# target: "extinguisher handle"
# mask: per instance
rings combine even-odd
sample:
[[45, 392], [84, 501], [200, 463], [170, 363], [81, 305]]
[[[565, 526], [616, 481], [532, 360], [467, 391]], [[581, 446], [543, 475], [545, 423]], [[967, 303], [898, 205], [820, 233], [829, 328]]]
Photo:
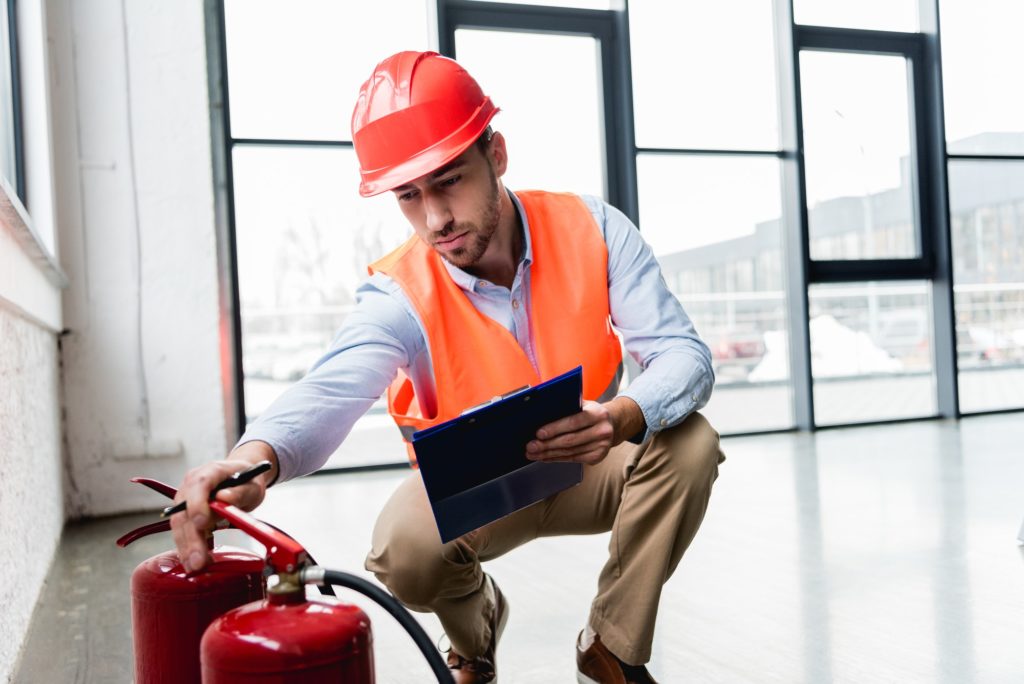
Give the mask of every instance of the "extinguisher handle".
[[[288, 535], [277, 529], [260, 521], [236, 506], [215, 499], [210, 502], [210, 508], [226, 520], [228, 525], [241, 529], [266, 547], [267, 551], [267, 561], [276, 572], [295, 572], [309, 562], [308, 554], [300, 544]], [[124, 547], [142, 537], [170, 529], [170, 521], [166, 519], [136, 529], [122, 536], [117, 542], [119, 546]], [[136, 477], [131, 481], [145, 486], [169, 498], [174, 498], [177, 494], [177, 489], [165, 483], [150, 478]], [[256, 467], [249, 471], [257, 472]]]
[[171, 499], [175, 497], [177, 493], [177, 489], [161, 481], [150, 478], [142, 477], [135, 477], [130, 479], [131, 482], [141, 484]]
[[123, 548], [143, 537], [153, 534], [170, 530], [170, 520], [163, 520], [156, 522], [147, 524], [137, 528], [121, 536], [116, 542], [118, 546]]
[[[147, 524], [139, 527], [126, 533], [116, 540], [116, 544], [120, 547], [124, 548], [136, 541], [147, 536], [171, 530], [170, 520], [165, 519], [152, 523]], [[232, 526], [226, 521], [220, 521], [215, 528], [218, 530], [226, 529]]]
[[236, 506], [219, 500], [214, 500], [209, 503], [212, 511], [229, 521], [231, 525], [245, 532], [266, 547], [268, 564], [277, 572], [294, 572], [307, 563], [308, 555], [305, 549], [296, 541], [289, 536], [262, 522]]
[[[217, 484], [210, 492], [210, 498], [213, 499], [216, 493], [222, 490], [248, 483], [260, 475], [270, 470], [272, 466], [270, 461], [266, 460], [258, 463], [245, 470], [237, 472]], [[185, 511], [188, 503], [184, 500], [167, 507], [161, 512], [161, 517], [169, 517], [175, 513]], [[173, 498], [174, 494], [170, 496]]]

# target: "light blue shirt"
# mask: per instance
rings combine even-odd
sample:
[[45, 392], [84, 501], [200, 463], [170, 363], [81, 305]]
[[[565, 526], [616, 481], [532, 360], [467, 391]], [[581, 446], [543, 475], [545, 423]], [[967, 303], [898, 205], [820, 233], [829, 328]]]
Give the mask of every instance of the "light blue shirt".
[[[239, 444], [258, 439], [273, 446], [279, 461], [279, 483], [314, 471], [323, 465], [349, 433], [353, 425], [383, 393], [401, 368], [406, 370], [426, 408], [435, 404], [436, 394], [425, 332], [413, 307], [396, 281], [378, 272], [358, 287], [356, 307], [345, 319], [332, 344], [306, 376], [283, 393], [247, 429]], [[647, 424], [647, 435], [678, 423], [707, 403], [714, 383], [710, 352], [677, 299], [669, 292], [651, 248], [624, 214], [597, 197], [582, 197], [602, 233], [608, 249], [609, 306], [613, 325], [621, 336], [626, 350], [643, 370], [619, 395], [632, 398], [639, 406]], [[518, 199], [510, 193], [524, 225], [524, 250], [511, 289], [482, 280], [444, 261], [447, 271], [477, 309], [511, 331], [536, 369], [537, 363], [529, 317], [532, 254], [529, 225]]]

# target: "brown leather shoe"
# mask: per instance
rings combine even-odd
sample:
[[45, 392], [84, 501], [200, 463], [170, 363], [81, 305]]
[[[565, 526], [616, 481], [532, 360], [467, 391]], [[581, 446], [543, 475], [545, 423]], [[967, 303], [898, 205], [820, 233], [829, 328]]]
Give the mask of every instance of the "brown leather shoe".
[[457, 653], [452, 649], [448, 652], [447, 662], [449, 669], [456, 684], [472, 684], [490, 682], [496, 682], [496, 648], [508, 618], [508, 606], [506, 600], [489, 574], [486, 578], [493, 589], [495, 606], [491, 621], [492, 639], [485, 653], [475, 659], [467, 659]]
[[644, 666], [632, 666], [622, 662], [601, 643], [599, 635], [595, 635], [594, 643], [584, 651], [579, 648], [582, 637], [582, 631], [577, 642], [576, 654], [577, 666], [577, 680], [579, 684], [657, 684]]

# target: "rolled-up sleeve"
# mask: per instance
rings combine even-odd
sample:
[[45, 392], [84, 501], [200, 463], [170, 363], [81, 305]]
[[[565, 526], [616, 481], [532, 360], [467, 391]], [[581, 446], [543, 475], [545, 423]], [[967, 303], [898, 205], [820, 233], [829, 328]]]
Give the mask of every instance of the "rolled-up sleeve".
[[715, 383], [710, 350], [698, 335], [692, 322], [675, 296], [669, 291], [653, 252], [633, 223], [618, 210], [595, 198], [585, 198], [603, 231], [608, 249], [609, 302], [613, 326], [622, 336], [625, 348], [643, 370], [620, 394], [631, 398], [638, 404], [644, 416], [649, 434], [677, 424], [708, 402]]
[[238, 444], [256, 440], [265, 442], [273, 448], [279, 460], [278, 483], [310, 473], [320, 468], [348, 435], [353, 425], [384, 392], [400, 368], [409, 366], [410, 360], [421, 353], [425, 344], [418, 325], [402, 302], [398, 286], [382, 276], [373, 276], [358, 289], [356, 307], [345, 319], [330, 348], [314, 365], [307, 375], [284, 392], [248, 427]]

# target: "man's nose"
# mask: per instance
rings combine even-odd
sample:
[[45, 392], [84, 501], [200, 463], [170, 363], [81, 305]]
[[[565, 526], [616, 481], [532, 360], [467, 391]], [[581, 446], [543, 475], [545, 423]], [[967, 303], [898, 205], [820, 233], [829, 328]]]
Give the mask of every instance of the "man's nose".
[[447, 202], [441, 197], [425, 197], [426, 224], [428, 229], [432, 232], [443, 232], [453, 221], [453, 217]]

